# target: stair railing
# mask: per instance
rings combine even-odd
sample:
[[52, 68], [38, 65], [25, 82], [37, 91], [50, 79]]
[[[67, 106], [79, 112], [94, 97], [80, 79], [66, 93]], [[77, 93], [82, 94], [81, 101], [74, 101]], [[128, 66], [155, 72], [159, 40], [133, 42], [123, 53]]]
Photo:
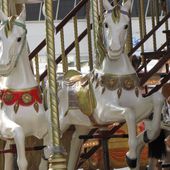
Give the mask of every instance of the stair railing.
[[[128, 54], [130, 56], [134, 53], [156, 32], [163, 24], [167, 22], [167, 21], [170, 16], [170, 11], [163, 19], [159, 21], [157, 25], [149, 32], [145, 35], [143, 39], [133, 48], [132, 49]], [[71, 10], [57, 26], [55, 30], [56, 32], [56, 34], [63, 29], [63, 28], [70, 19], [75, 16], [78, 11], [89, 1], [87, 0], [81, 0], [74, 9]], [[35, 55], [36, 57], [38, 52], [39, 53], [41, 49], [45, 47], [46, 43], [45, 38], [30, 54], [29, 56], [30, 60], [34, 58]], [[141, 85], [143, 85], [154, 73], [152, 72], [160, 69], [156, 68], [159, 66], [155, 66], [152, 71], [149, 72], [147, 76], [143, 79], [141, 81]], [[75, 42], [74, 40], [65, 50], [65, 55], [68, 55], [71, 50], [75, 47]], [[80, 42], [87, 34], [87, 30], [85, 29], [78, 38], [78, 42]], [[41, 74], [40, 79], [41, 82], [45, 77], [47, 75], [47, 71], [46, 70]], [[56, 64], [58, 64], [62, 59], [62, 53], [56, 60]], [[168, 60], [164, 59], [159, 62], [160, 64], [161, 62], [161, 66]], [[147, 60], [146, 64], [148, 64], [150, 61], [151, 60]], [[144, 68], [144, 64], [138, 71], [138, 73], [140, 69], [141, 71], [143, 66]], [[160, 47], [160, 50], [165, 47], [163, 46], [164, 47]], [[90, 28], [92, 28], [91, 25]]]

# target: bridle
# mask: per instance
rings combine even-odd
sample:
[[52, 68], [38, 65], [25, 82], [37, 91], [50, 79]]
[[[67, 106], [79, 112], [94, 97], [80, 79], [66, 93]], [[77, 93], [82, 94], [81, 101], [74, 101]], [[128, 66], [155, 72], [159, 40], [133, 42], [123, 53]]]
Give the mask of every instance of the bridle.
[[[98, 28], [97, 39], [97, 44], [96, 42], [97, 47], [96, 54], [97, 52], [96, 56], [97, 60], [96, 61], [96, 68], [100, 68], [101, 65], [105, 57], [109, 56], [108, 55], [106, 48], [106, 42], [104, 37], [102, 36], [104, 35], [103, 32], [103, 18], [102, 16], [99, 22]], [[129, 12], [121, 9], [120, 7], [119, 9], [120, 13], [124, 15], [129, 17], [130, 18]], [[109, 14], [111, 13], [112, 14], [115, 9], [113, 6], [113, 9], [108, 10], [104, 13]], [[113, 21], [114, 23], [114, 20], [112, 17]]]
[[[20, 56], [21, 56], [21, 54], [23, 51], [26, 41], [26, 36], [27, 32], [26, 25], [23, 23], [19, 22], [15, 20], [12, 21], [12, 22], [9, 20], [5, 20], [7, 21], [2, 21], [1, 24], [2, 27], [4, 24], [5, 29], [4, 27], [6, 36], [7, 38], [8, 36], [12, 30], [12, 26], [15, 25], [24, 29], [24, 32], [22, 36], [20, 36], [24, 38], [23, 39], [22, 45], [18, 54], [13, 56], [10, 61], [6, 64], [0, 64], [0, 75], [5, 76], [7, 76], [12, 72], [16, 65], [18, 61]], [[10, 24], [10, 28], [9, 26]]]

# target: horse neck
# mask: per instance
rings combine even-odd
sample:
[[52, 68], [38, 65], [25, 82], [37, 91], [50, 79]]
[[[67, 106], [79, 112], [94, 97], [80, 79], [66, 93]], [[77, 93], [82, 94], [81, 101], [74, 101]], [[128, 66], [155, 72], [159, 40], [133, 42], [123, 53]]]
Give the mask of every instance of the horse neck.
[[12, 72], [9, 76], [4, 78], [4, 88], [21, 89], [29, 88], [37, 86], [37, 83], [34, 77], [29, 60], [28, 55], [28, 50], [27, 43], [25, 43], [25, 47], [24, 45], [23, 50], [17, 62], [16, 66]]
[[112, 60], [108, 59], [108, 57], [105, 58], [102, 65], [102, 72], [106, 73], [110, 73], [118, 75], [122, 75], [135, 73], [135, 71], [128, 57], [125, 53], [122, 53], [119, 59], [115, 60]]

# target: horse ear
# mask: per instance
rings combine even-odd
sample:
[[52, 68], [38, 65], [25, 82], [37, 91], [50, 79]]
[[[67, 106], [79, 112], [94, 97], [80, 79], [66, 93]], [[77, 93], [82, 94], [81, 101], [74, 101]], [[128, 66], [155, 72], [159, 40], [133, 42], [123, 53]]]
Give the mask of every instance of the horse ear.
[[107, 11], [113, 9], [113, 7], [112, 6], [108, 0], [103, 0], [103, 5], [106, 11], [107, 9]]
[[131, 0], [124, 0], [122, 4], [127, 10], [128, 11], [130, 11], [131, 7]]
[[26, 12], [25, 5], [23, 5], [23, 8], [20, 14], [17, 18], [18, 20], [25, 21], [26, 19]]
[[0, 12], [0, 21], [4, 21], [8, 19], [8, 18], [2, 11], [1, 9]]

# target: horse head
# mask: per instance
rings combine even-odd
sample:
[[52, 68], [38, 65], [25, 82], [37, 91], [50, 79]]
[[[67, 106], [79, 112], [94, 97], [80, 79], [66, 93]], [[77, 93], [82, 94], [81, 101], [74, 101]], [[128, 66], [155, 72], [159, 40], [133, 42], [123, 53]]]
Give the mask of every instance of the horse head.
[[26, 27], [24, 22], [26, 17], [25, 11], [25, 7], [19, 16], [15, 16], [7, 17], [1, 10], [0, 13], [0, 21], [1, 19], [0, 28], [0, 75], [7, 76], [12, 72], [16, 65], [19, 57], [22, 52], [24, 46], [26, 41], [26, 31], [27, 33]]
[[114, 6], [111, 5], [108, 1], [109, 0], [103, 0], [103, 5], [106, 11], [105, 12], [103, 16], [102, 26], [103, 38], [103, 43], [108, 55], [109, 59], [112, 60], [119, 59], [119, 58], [121, 54], [124, 50], [124, 46], [126, 41], [128, 26], [130, 18], [129, 17], [129, 12], [131, 4], [131, 0], [126, 1], [126, 3], [124, 3], [121, 5], [117, 4]]

